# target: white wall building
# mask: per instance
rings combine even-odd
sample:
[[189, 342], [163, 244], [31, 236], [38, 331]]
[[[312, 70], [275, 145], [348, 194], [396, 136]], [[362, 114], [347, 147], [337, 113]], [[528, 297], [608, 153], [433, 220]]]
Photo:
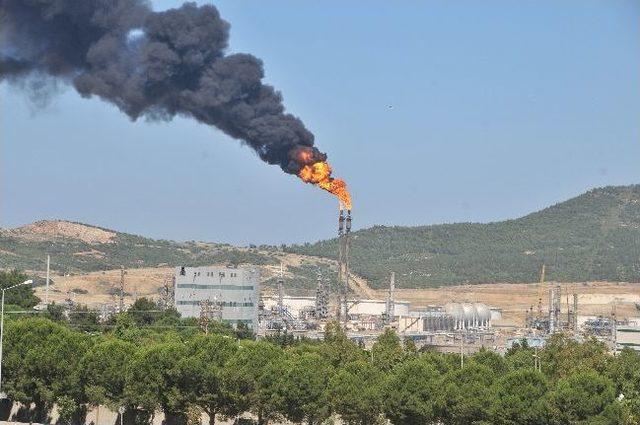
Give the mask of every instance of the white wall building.
[[259, 269], [252, 267], [235, 267], [212, 266], [208, 267], [179, 267], [175, 269], [175, 307], [183, 317], [200, 317], [202, 301], [209, 300], [215, 306], [220, 307], [222, 321], [234, 325], [244, 323], [254, 330], [258, 329], [258, 307], [260, 274]]
[[[351, 299], [348, 301], [349, 311], [349, 315], [356, 316], [381, 316], [386, 313], [387, 300], [367, 299], [357, 300]], [[394, 301], [395, 316], [400, 316], [407, 315], [409, 311], [410, 303], [406, 301]]]
[[618, 326], [616, 329], [616, 350], [620, 351], [625, 348], [630, 348], [637, 351], [640, 351], [640, 327], [632, 326]]

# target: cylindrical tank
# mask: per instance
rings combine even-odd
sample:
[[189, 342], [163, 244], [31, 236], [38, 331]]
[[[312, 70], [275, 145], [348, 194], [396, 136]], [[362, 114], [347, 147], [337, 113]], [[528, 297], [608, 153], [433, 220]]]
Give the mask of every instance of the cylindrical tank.
[[461, 305], [464, 313], [464, 324], [465, 324], [464, 328], [466, 329], [471, 328], [475, 326], [475, 310], [473, 305], [469, 303], [465, 303]]
[[487, 305], [480, 303], [476, 303], [475, 307], [477, 314], [478, 326], [483, 327], [489, 327], [491, 318], [491, 312]]
[[464, 324], [465, 316], [464, 311], [461, 305], [457, 303], [450, 303], [445, 305], [445, 312], [450, 315], [453, 319], [455, 324], [454, 327], [456, 329], [464, 329]]

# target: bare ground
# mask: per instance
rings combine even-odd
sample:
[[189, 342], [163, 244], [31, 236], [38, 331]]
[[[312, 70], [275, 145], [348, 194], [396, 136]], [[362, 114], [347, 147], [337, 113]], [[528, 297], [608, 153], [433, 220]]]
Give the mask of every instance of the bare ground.
[[[527, 310], [532, 307], [537, 312], [539, 284], [484, 284], [480, 285], [461, 285], [444, 288], [428, 289], [404, 289], [396, 290], [396, 299], [410, 301], [413, 308], [422, 308], [432, 305], [443, 305], [449, 302], [477, 302], [484, 303], [492, 307], [499, 308], [503, 310], [503, 324], [523, 325]], [[615, 303], [618, 317], [640, 316], [635, 303], [640, 303], [640, 283], [583, 282], [585, 283], [562, 283], [562, 311], [566, 314], [567, 293], [578, 293], [579, 315], [610, 315]], [[548, 289], [557, 283], [547, 283], [543, 285], [542, 298], [542, 304], [545, 312], [548, 308]], [[386, 296], [386, 291], [377, 290], [378, 297]]]
[[[480, 284], [478, 285], [462, 285], [430, 289], [396, 289], [396, 299], [410, 301], [413, 309], [420, 309], [428, 306], [443, 305], [449, 302], [480, 302], [502, 310], [503, 314], [502, 324], [523, 325], [528, 308], [538, 309], [539, 284]], [[586, 282], [582, 283], [562, 283], [562, 311], [566, 312], [567, 293], [578, 293], [580, 315], [610, 315], [615, 307], [619, 317], [640, 316], [636, 303], [640, 306], [640, 283]], [[120, 278], [120, 269], [69, 276], [54, 276], [55, 283], [50, 290], [49, 299], [58, 303], [68, 298], [97, 309], [105, 304], [116, 304]], [[164, 286], [172, 284], [173, 269], [168, 267], [129, 269], [125, 278], [125, 304], [131, 304], [136, 297], [158, 298]], [[387, 289], [373, 290], [365, 279], [352, 274], [350, 280], [351, 288], [357, 296], [369, 299], [383, 299], [387, 297]], [[336, 268], [335, 261], [302, 255], [281, 253], [279, 256], [286, 272], [286, 266], [297, 266], [312, 263], [329, 265]], [[262, 279], [266, 280], [280, 273], [280, 265], [262, 267]], [[545, 283], [542, 288], [542, 304], [546, 312], [548, 302], [548, 289], [557, 283]], [[35, 290], [40, 299], [44, 299], [44, 287], [40, 287]], [[265, 293], [271, 291], [265, 287]]]
[[[105, 304], [114, 305], [117, 301], [120, 284], [120, 269], [67, 276], [51, 276], [55, 283], [50, 287], [49, 296], [50, 301], [61, 302], [68, 299], [94, 308], [98, 308]], [[160, 295], [165, 284], [171, 287], [174, 269], [170, 267], [160, 267], [156, 268], [146, 268], [128, 269], [125, 278], [125, 304], [130, 304], [138, 297], [144, 297], [157, 299]], [[279, 257], [284, 268], [285, 275], [287, 275], [286, 266], [298, 267], [303, 264], [322, 264], [337, 267], [336, 262], [331, 260], [295, 254], [281, 253]], [[376, 293], [363, 278], [350, 273], [350, 287], [360, 298], [376, 298]], [[267, 280], [280, 273], [280, 265], [261, 266], [262, 279]], [[45, 287], [37, 287], [35, 295], [45, 300]], [[264, 288], [265, 293], [270, 293], [270, 288]], [[43, 275], [43, 271], [36, 271], [38, 275]]]

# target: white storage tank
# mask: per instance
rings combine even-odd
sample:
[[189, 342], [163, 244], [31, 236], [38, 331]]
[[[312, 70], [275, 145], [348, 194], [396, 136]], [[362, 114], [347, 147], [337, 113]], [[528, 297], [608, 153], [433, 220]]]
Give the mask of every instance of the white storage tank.
[[490, 327], [491, 321], [491, 309], [483, 303], [449, 303], [444, 306], [445, 312], [452, 317], [455, 322], [455, 329], [487, 328]]
[[491, 315], [491, 310], [484, 304], [478, 303], [474, 305], [475, 307], [477, 318], [477, 326], [481, 327], [486, 328], [490, 327]]

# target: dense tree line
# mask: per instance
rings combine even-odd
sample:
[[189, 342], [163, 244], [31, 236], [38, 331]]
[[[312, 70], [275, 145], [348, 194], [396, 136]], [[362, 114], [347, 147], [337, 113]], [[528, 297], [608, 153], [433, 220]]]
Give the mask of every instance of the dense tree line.
[[628, 349], [613, 357], [604, 345], [594, 340], [579, 343], [562, 335], [554, 335], [539, 355], [541, 371], [534, 370], [534, 350], [525, 344], [513, 346], [504, 357], [485, 349], [466, 359], [462, 368], [459, 355], [417, 351], [412, 341], [403, 342], [392, 330], [382, 334], [368, 352], [346, 337], [338, 324], [329, 323], [324, 342], [301, 340], [283, 334], [260, 341], [243, 338], [224, 325], [207, 334], [176, 317], [175, 326], [154, 327], [158, 322], [169, 323], [166, 316], [149, 321], [141, 320], [139, 314], [118, 314], [112, 327], [100, 327], [89, 332], [42, 317], [13, 318], [6, 323], [3, 389], [12, 401], [34, 406], [30, 411], [21, 412], [23, 419], [44, 422], [54, 405], [58, 406], [61, 423], [82, 423], [89, 407], [98, 405], [124, 409], [123, 419], [126, 424], [147, 424], [159, 410], [164, 413], [167, 424], [188, 424], [203, 411], [211, 418], [233, 418], [248, 411], [259, 425], [286, 419], [295, 423], [322, 424], [338, 417], [346, 424], [368, 425], [389, 421], [393, 424], [635, 424], [640, 422], [640, 355]]
[[[387, 287], [390, 271], [396, 271], [397, 285], [415, 288], [461, 283], [534, 282], [538, 281], [541, 264], [547, 264], [547, 279], [558, 281], [640, 281], [640, 185], [595, 189], [580, 196], [518, 219], [491, 223], [463, 223], [413, 227], [389, 226], [377, 226], [352, 233], [351, 266], [354, 271], [379, 287]], [[285, 248], [289, 252], [332, 258], [337, 257], [337, 239], [332, 239], [312, 244], [296, 245]]]
[[[216, 322], [203, 326], [195, 319], [182, 319], [173, 308], [163, 308], [142, 297], [128, 311], [103, 319], [94, 311], [78, 305], [69, 312], [54, 304], [41, 314], [28, 309], [34, 305], [33, 290], [27, 286], [13, 293], [5, 324], [2, 390], [9, 398], [0, 402], [0, 419], [6, 419], [12, 402], [31, 407], [18, 412], [18, 419], [45, 423], [56, 405], [61, 424], [82, 424], [91, 406], [106, 406], [115, 411], [122, 409], [124, 424], [149, 424], [157, 412], [162, 412], [168, 425], [196, 425], [205, 412], [213, 425], [216, 418], [236, 418], [245, 413], [256, 419], [238, 419], [238, 424], [256, 423], [264, 425], [285, 419], [293, 423], [330, 424], [338, 418], [347, 424], [447, 424], [562, 425], [567, 424], [628, 425], [640, 423], [640, 354], [627, 349], [613, 357], [603, 343], [593, 340], [578, 342], [558, 333], [549, 339], [545, 348], [537, 352], [525, 343], [515, 345], [503, 357], [486, 349], [466, 358], [463, 367], [459, 355], [418, 351], [412, 340], [403, 340], [391, 330], [382, 333], [369, 351], [348, 338], [337, 323], [328, 323], [323, 342], [281, 334], [256, 341], [249, 329]], [[16, 272], [0, 274], [0, 288], [22, 282], [26, 276]], [[542, 367], [534, 368], [536, 357]]]

